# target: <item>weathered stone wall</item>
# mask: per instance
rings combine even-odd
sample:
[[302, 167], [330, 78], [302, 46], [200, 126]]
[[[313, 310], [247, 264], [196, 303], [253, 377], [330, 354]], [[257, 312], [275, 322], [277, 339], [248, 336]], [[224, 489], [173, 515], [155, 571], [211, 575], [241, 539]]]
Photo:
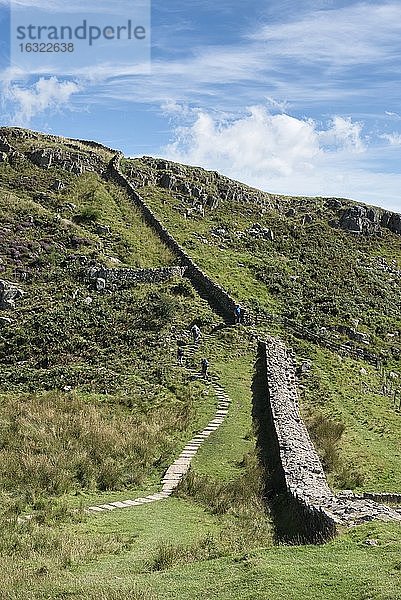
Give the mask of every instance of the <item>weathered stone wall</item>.
[[280, 521], [280, 513], [284, 508], [285, 514], [282, 519], [288, 521], [288, 512], [299, 512], [302, 517], [292, 534], [305, 540], [322, 541], [332, 536], [339, 521], [336, 516], [325, 511], [322, 507], [333, 500], [333, 495], [329, 487], [320, 461], [299, 412], [294, 361], [284, 344], [270, 337], [266, 342], [260, 342], [258, 350], [257, 379], [254, 383], [254, 417], [257, 423], [259, 444], [269, 476], [270, 498], [275, 515]]
[[133, 285], [144, 283], [160, 283], [168, 281], [178, 277], [183, 277], [186, 269], [185, 267], [177, 267], [145, 268], [141, 269], [125, 268], [106, 268], [102, 267], [93, 267], [85, 272], [86, 278], [95, 282], [99, 279], [104, 279], [106, 286], [110, 284], [114, 287], [127, 287]]
[[[163, 225], [137, 192], [133, 186], [122, 173], [119, 167], [119, 164], [122, 154], [117, 154], [110, 163], [109, 170], [109, 175], [120, 185], [125, 189], [135, 204], [140, 208], [145, 220], [158, 234], [161, 239], [166, 245], [180, 260], [182, 265], [187, 268], [185, 274], [191, 281], [201, 294], [205, 295], [227, 319], [233, 319], [234, 309], [237, 303], [224, 289], [209, 278], [196, 264]], [[250, 313], [244, 315], [250, 322]]]
[[[393, 520], [401, 521], [401, 514], [395, 510], [376, 502], [376, 496], [372, 494], [359, 497], [351, 495], [334, 495], [328, 485], [322, 465], [300, 414], [299, 408], [294, 359], [282, 342], [269, 337], [266, 341], [259, 343], [255, 377], [253, 382], [254, 416], [258, 432], [258, 443], [263, 461], [268, 473], [268, 494], [281, 536], [302, 541], [323, 541], [334, 535], [338, 524], [351, 525], [374, 519]], [[293, 531], [287, 531], [290, 522]]]

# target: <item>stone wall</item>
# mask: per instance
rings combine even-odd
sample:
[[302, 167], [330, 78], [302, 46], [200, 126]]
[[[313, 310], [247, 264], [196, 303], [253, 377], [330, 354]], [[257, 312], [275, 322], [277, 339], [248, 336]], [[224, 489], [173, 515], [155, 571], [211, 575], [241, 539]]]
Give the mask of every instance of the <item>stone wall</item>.
[[[283, 522], [282, 530], [292, 515], [292, 528], [291, 535], [300, 537], [305, 541], [322, 541], [334, 535], [338, 520], [335, 516], [324, 511], [323, 506], [332, 501], [333, 495], [329, 487], [320, 461], [299, 413], [294, 360], [284, 344], [270, 337], [266, 342], [259, 342], [257, 368], [253, 386], [254, 408], [253, 412], [257, 427], [259, 444], [267, 471], [270, 488], [269, 497], [277, 523]], [[286, 537], [284, 531], [280, 531], [280, 537]], [[297, 519], [293, 516], [297, 514], [302, 516]]]
[[[146, 222], [157, 232], [160, 238], [166, 245], [180, 260], [182, 266], [186, 267], [186, 275], [200, 294], [207, 298], [212, 305], [229, 320], [233, 320], [234, 309], [237, 303], [222, 287], [217, 284], [202, 271], [190, 257], [183, 248], [168, 231], [138, 193], [134, 187], [122, 173], [119, 166], [122, 154], [117, 154], [110, 163], [109, 168], [109, 173], [110, 177], [126, 190], [132, 200], [140, 209]], [[244, 314], [245, 322], [251, 322], [251, 315], [248, 313]]]
[[317, 542], [327, 540], [335, 534], [338, 525], [353, 525], [376, 519], [401, 521], [401, 514], [395, 510], [375, 501], [377, 497], [373, 494], [360, 497], [351, 495], [334, 495], [328, 485], [323, 468], [299, 411], [295, 363], [292, 355], [280, 341], [269, 337], [265, 342], [259, 342], [255, 375], [253, 383], [253, 413], [258, 435], [258, 444], [262, 459], [266, 469], [268, 486], [267, 493], [274, 516], [279, 537], [288, 541]]
[[92, 267], [85, 272], [85, 278], [95, 282], [100, 279], [104, 280], [106, 287], [111, 284], [114, 287], [124, 287], [144, 283], [160, 283], [168, 281], [178, 277], [183, 277], [186, 269], [185, 267], [177, 267], [145, 268], [141, 269], [125, 268], [109, 268], [101, 267]]

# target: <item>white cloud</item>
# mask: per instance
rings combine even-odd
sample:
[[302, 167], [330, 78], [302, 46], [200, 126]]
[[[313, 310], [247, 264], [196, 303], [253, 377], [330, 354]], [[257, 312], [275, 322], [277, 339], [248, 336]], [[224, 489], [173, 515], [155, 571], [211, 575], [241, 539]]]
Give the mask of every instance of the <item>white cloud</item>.
[[361, 137], [362, 129], [362, 123], [353, 123], [351, 119], [338, 116], [336, 116], [332, 119], [330, 128], [323, 131], [319, 132], [319, 136], [322, 143], [336, 147], [341, 147], [356, 152], [362, 152], [366, 149], [364, 143]]
[[2, 94], [3, 104], [11, 106], [12, 114], [8, 116], [8, 120], [11, 124], [20, 125], [29, 125], [33, 117], [46, 111], [58, 111], [70, 106], [70, 100], [72, 95], [78, 93], [81, 89], [80, 85], [76, 82], [72, 81], [60, 81], [55, 77], [45, 78], [41, 77], [36, 83], [30, 86], [19, 83], [14, 83], [9, 80], [3, 81], [3, 87]]
[[401, 134], [399, 133], [394, 132], [390, 134], [383, 134], [379, 137], [386, 140], [390, 143], [391, 146], [401, 146]]
[[250, 35], [250, 39], [259, 42], [264, 42], [269, 53], [286, 58], [296, 59], [303, 63], [315, 64], [321, 62], [328, 63], [332, 66], [340, 66], [371, 63], [392, 57], [399, 58], [399, 42], [401, 31], [401, 7], [399, 3], [388, 3], [376, 5], [364, 2], [336, 9], [311, 11], [301, 19], [275, 25], [265, 25], [257, 32]]
[[385, 113], [386, 115], [396, 119], [401, 119], [401, 117], [398, 113], [389, 111], [385, 111]]
[[[286, 114], [272, 114], [263, 106], [253, 106], [245, 114], [222, 119], [203, 110], [192, 110], [192, 123], [182, 125], [176, 128], [174, 141], [161, 152], [166, 158], [219, 171], [230, 177], [271, 192], [298, 195], [312, 195], [353, 197], [361, 201], [378, 203], [401, 211], [401, 204], [394, 192], [401, 183], [401, 175], [389, 173], [376, 173], [371, 170], [368, 151], [362, 140], [362, 124], [337, 116], [323, 127], [309, 119], [298, 119]], [[183, 115], [189, 110], [184, 108]]]

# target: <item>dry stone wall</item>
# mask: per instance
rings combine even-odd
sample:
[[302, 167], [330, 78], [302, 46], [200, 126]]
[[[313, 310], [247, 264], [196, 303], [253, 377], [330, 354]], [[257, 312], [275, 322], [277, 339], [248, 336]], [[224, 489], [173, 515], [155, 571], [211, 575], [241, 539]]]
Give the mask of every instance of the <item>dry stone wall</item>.
[[[256, 370], [253, 386], [254, 410], [254, 418], [257, 425], [259, 446], [264, 463], [269, 475], [269, 494], [278, 527], [284, 529], [290, 523], [292, 528], [291, 536], [304, 541], [323, 541], [334, 535], [339, 525], [352, 525], [375, 519], [401, 521], [401, 514], [395, 510], [375, 501], [374, 497], [367, 495], [360, 497], [351, 495], [335, 496], [328, 485], [322, 465], [300, 414], [294, 358], [281, 341], [269, 337], [266, 341], [259, 343]], [[286, 537], [286, 531], [280, 531], [281, 537]]]
[[87, 271], [85, 271], [85, 277], [94, 283], [100, 279], [104, 281], [106, 286], [111, 285], [114, 287], [126, 287], [143, 283], [162, 283], [178, 277], [179, 278], [184, 276], [186, 268], [177, 266], [173, 267], [149, 268], [145, 269], [121, 268], [108, 268], [102, 266], [98, 267], [92, 267]]
[[[208, 298], [210, 302], [216, 306], [224, 315], [227, 319], [233, 319], [234, 309], [237, 303], [224, 289], [209, 278], [195, 263], [181, 246], [162, 224], [154, 213], [147, 205], [131, 183], [127, 179], [122, 173], [119, 166], [122, 154], [117, 154], [110, 163], [109, 168], [109, 175], [120, 185], [125, 189], [135, 204], [140, 208], [145, 220], [158, 234], [161, 239], [166, 245], [180, 260], [182, 266], [186, 267], [186, 275], [198, 290]], [[248, 322], [252, 319], [249, 313], [244, 315]]]

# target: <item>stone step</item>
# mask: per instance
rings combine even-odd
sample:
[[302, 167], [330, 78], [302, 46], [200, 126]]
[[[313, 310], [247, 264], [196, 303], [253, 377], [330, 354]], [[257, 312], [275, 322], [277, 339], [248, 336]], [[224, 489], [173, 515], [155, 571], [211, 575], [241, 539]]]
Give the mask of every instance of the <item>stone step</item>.
[[110, 505], [115, 507], [118, 508], [126, 508], [128, 505], [120, 501], [115, 501], [117, 502], [111, 502]]

